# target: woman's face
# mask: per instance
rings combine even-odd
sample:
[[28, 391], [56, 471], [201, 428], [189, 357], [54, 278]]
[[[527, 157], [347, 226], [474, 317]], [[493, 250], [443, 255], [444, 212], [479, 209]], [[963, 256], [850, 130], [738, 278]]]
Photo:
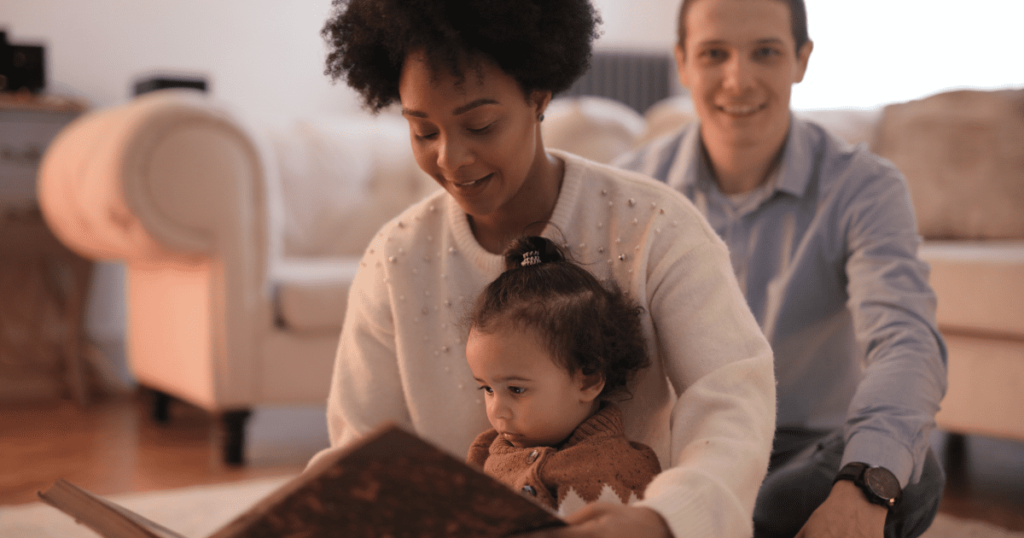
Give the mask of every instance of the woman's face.
[[399, 83], [402, 113], [409, 123], [412, 148], [418, 165], [448, 191], [462, 209], [476, 221], [502, 220], [522, 209], [532, 207], [538, 192], [537, 184], [544, 166], [545, 154], [540, 139], [538, 117], [550, 99], [550, 94], [539, 92], [527, 99], [517, 82], [489, 60], [465, 62], [463, 80], [458, 79], [444, 67], [432, 70], [424, 53], [411, 53], [404, 63]]

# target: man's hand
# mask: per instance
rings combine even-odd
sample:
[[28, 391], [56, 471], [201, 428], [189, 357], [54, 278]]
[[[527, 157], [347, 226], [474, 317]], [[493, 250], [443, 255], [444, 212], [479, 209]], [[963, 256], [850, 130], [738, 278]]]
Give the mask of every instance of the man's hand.
[[621, 537], [626, 536], [642, 538], [672, 538], [672, 534], [667, 525], [658, 513], [648, 508], [636, 507], [613, 503], [594, 502], [567, 517], [568, 527], [546, 530], [518, 536], [526, 538], [550, 538]]
[[884, 528], [887, 511], [885, 507], [870, 503], [856, 484], [848, 480], [841, 480], [834, 485], [828, 497], [812, 514], [795, 538], [883, 538]]

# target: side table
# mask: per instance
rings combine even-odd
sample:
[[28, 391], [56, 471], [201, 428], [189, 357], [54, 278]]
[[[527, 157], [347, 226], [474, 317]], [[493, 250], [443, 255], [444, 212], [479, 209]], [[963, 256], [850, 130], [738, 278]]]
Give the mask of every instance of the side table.
[[46, 225], [38, 208], [16, 212], [8, 211], [0, 214], [0, 396], [6, 399], [25, 399], [68, 395], [81, 405], [88, 401], [90, 394], [84, 358], [87, 343], [84, 334], [84, 313], [93, 263], [73, 253], [57, 240]]
[[86, 404], [90, 395], [88, 374], [84, 358], [89, 346], [84, 334], [84, 315], [93, 263], [68, 250], [49, 230], [37, 206], [35, 187], [39, 162], [47, 146], [63, 127], [86, 109], [82, 102], [53, 96], [0, 93], [0, 400], [35, 399], [42, 397], [69, 396], [79, 403]]

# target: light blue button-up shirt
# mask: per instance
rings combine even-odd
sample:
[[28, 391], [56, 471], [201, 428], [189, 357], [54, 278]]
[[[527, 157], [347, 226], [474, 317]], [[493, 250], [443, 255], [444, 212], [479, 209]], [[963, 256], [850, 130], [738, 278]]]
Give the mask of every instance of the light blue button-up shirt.
[[936, 298], [928, 283], [928, 266], [916, 256], [920, 240], [907, 186], [895, 167], [861, 147], [850, 147], [817, 125], [791, 117], [791, 125], [780, 166], [762, 188], [739, 203], [720, 192], [704, 155], [698, 122], [620, 158], [615, 164], [650, 175], [683, 192], [697, 205], [729, 247], [735, 271], [749, 305], [774, 350], [778, 388], [778, 427], [825, 430], [844, 427], [845, 448], [843, 464], [856, 460], [892, 470], [903, 486], [918, 480], [929, 446], [929, 435], [946, 386], [946, 350], [935, 321]]

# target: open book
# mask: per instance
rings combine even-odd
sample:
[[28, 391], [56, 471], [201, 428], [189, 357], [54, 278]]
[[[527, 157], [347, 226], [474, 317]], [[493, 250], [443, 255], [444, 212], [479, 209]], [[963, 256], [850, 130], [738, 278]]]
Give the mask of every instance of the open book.
[[[208, 538], [246, 538], [294, 536], [398, 537], [501, 536], [565, 524], [560, 518], [548, 509], [410, 433], [392, 425], [387, 425], [345, 449], [320, 460], [317, 465], [285, 484]], [[185, 538], [171, 530], [63, 480], [38, 495], [46, 502], [70, 515], [105, 538]]]

